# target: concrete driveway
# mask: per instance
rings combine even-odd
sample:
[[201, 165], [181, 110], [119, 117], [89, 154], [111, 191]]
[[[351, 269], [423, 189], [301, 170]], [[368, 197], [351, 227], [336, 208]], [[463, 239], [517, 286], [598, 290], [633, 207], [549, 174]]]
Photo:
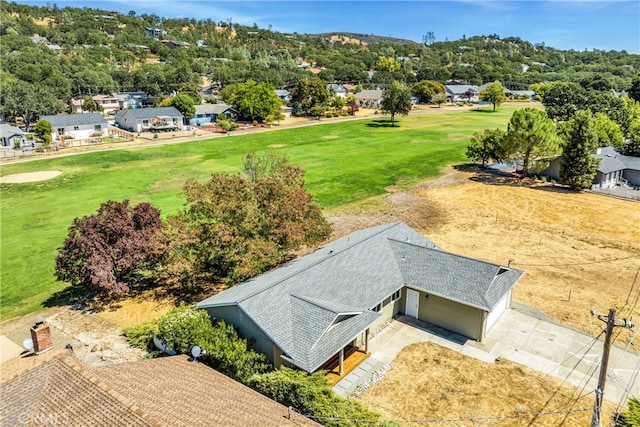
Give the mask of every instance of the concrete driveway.
[[[603, 344], [602, 340], [574, 330], [529, 316], [511, 309], [506, 311], [489, 332], [484, 341], [480, 343], [443, 329], [405, 316], [399, 317], [372, 339], [369, 348], [373, 358], [385, 364], [393, 361], [398, 353], [406, 346], [418, 342], [433, 342], [486, 362], [492, 363], [499, 357], [519, 363], [546, 374], [554, 376], [571, 384], [584, 389], [585, 393], [595, 390], [599, 373], [599, 367]], [[617, 404], [629, 388], [630, 396], [640, 396], [640, 378], [637, 378], [640, 367], [640, 355], [616, 346], [612, 346], [609, 362], [608, 377], [603, 397]]]

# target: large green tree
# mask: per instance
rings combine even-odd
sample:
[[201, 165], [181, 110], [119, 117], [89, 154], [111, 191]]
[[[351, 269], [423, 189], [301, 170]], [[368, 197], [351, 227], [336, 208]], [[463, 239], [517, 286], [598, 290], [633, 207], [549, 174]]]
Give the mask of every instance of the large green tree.
[[29, 130], [29, 125], [36, 120], [42, 115], [53, 114], [64, 111], [65, 107], [63, 103], [57, 99], [53, 93], [46, 87], [21, 81], [18, 81], [10, 85], [3, 85], [1, 93], [1, 101], [2, 108], [6, 115], [19, 116], [23, 118], [27, 130]]
[[598, 144], [603, 147], [612, 146], [619, 151], [624, 151], [624, 140], [622, 132], [619, 125], [608, 117], [608, 116], [602, 113], [597, 113], [594, 115], [593, 126], [598, 138]]
[[484, 167], [489, 160], [493, 160], [497, 162], [501, 162], [507, 158], [506, 145], [506, 137], [507, 133], [501, 129], [485, 129], [482, 133], [475, 131], [470, 143], [467, 148], [466, 156], [470, 159], [482, 162], [482, 167]]
[[193, 117], [195, 113], [195, 103], [193, 99], [188, 95], [184, 93], [179, 93], [170, 99], [169, 105], [174, 107], [181, 112], [185, 120], [187, 121]]
[[592, 157], [598, 146], [598, 136], [594, 126], [594, 122], [590, 110], [581, 110], [576, 113], [573, 118], [563, 125], [560, 132], [562, 139], [562, 155], [560, 165], [560, 182], [568, 186], [574, 190], [579, 190], [587, 188], [591, 186], [596, 175], [599, 159]]
[[394, 81], [384, 90], [381, 102], [380, 103], [381, 109], [391, 115], [392, 126], [395, 126], [395, 117], [397, 114], [406, 116], [410, 112], [412, 107], [411, 92], [409, 88], [403, 84], [397, 81]]
[[572, 117], [575, 112], [583, 108], [586, 102], [586, 94], [584, 89], [579, 85], [575, 83], [561, 82], [555, 82], [552, 86], [545, 94], [542, 102], [545, 107], [548, 117], [557, 121], [567, 121]]
[[531, 170], [538, 171], [544, 169], [548, 164], [551, 157], [559, 153], [559, 140], [554, 123], [549, 119], [544, 111], [528, 107], [514, 112], [509, 122], [506, 140], [506, 148], [511, 159], [522, 162], [522, 176], [527, 176]]
[[250, 178], [244, 175], [223, 173], [213, 174], [208, 182], [188, 181], [184, 189], [186, 200], [184, 209], [169, 218], [167, 230], [170, 242], [171, 256], [168, 273], [173, 278], [183, 283], [195, 283], [201, 277], [225, 278], [231, 283], [254, 276], [280, 263], [289, 252], [297, 249], [303, 245], [316, 243], [328, 237], [330, 228], [313, 198], [307, 191], [304, 184], [304, 171], [298, 167], [280, 164], [276, 169], [259, 167], [262, 163], [253, 159], [247, 169], [254, 171]]
[[480, 100], [490, 102], [493, 106], [493, 110], [495, 111], [497, 106], [499, 106], [506, 100], [506, 96], [504, 93], [504, 89], [500, 83], [496, 81], [488, 86], [483, 90], [479, 94]]
[[230, 103], [239, 113], [241, 117], [250, 120], [254, 120], [262, 122], [268, 115], [279, 112], [282, 104], [280, 99], [275, 92], [273, 86], [267, 83], [258, 83], [253, 80], [249, 80], [244, 83], [239, 83], [235, 86], [233, 91], [228, 95]]
[[310, 114], [314, 108], [326, 109], [331, 97], [331, 94], [325, 82], [319, 78], [305, 78], [299, 80], [293, 91], [291, 102], [298, 112]]
[[435, 95], [441, 95], [445, 94], [446, 90], [443, 84], [432, 80], [423, 80], [413, 85], [411, 89], [412, 93], [420, 98], [420, 102], [431, 102]]
[[631, 85], [628, 91], [629, 97], [634, 100], [638, 102], [640, 102], [640, 74], [638, 74], [632, 81]]

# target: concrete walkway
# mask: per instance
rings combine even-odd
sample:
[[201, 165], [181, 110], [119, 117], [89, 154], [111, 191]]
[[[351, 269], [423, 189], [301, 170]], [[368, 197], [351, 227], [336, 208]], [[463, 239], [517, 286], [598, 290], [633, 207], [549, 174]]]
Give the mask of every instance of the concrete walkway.
[[[367, 367], [356, 374], [355, 370], [336, 386], [343, 395], [351, 392], [357, 385], [365, 381], [372, 372], [393, 361], [399, 352], [408, 345], [419, 342], [432, 342], [491, 364], [499, 357], [510, 360], [565, 381], [584, 390], [584, 394], [596, 389], [603, 342], [583, 333], [545, 321], [537, 319], [513, 310], [508, 310], [493, 327], [483, 342], [479, 343], [438, 327], [404, 316], [399, 317], [370, 341], [369, 349], [372, 353], [372, 358], [378, 368]], [[604, 397], [617, 404], [626, 393], [626, 388], [631, 387], [630, 396], [640, 396], [640, 378], [631, 386], [633, 378], [638, 375], [640, 364], [640, 355], [613, 345], [610, 354], [608, 376]]]

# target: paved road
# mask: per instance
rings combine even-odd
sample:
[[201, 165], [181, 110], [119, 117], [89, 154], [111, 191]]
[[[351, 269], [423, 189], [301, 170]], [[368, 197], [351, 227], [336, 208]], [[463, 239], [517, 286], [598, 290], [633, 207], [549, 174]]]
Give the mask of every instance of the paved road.
[[[584, 389], [585, 393], [596, 389], [599, 370], [599, 364], [602, 352], [603, 341], [569, 328], [534, 318], [514, 310], [508, 310], [493, 327], [483, 342], [478, 343], [446, 330], [403, 316], [394, 321], [370, 341], [370, 349], [373, 358], [383, 363], [391, 363], [402, 349], [408, 345], [418, 342], [433, 342], [486, 362], [492, 363], [499, 357], [513, 361], [558, 378], [568, 383]], [[629, 387], [631, 396], [640, 396], [640, 378], [637, 373], [640, 368], [640, 355], [613, 345], [609, 361], [608, 378], [605, 389], [605, 398], [615, 403], [627, 396], [626, 391]]]

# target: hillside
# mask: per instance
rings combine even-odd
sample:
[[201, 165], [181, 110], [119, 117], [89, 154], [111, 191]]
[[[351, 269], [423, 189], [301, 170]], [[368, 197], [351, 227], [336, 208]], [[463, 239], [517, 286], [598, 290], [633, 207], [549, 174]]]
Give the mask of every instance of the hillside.
[[[311, 69], [324, 81], [372, 85], [383, 85], [395, 79], [410, 84], [421, 80], [452, 81], [477, 85], [498, 80], [511, 89], [527, 89], [530, 84], [548, 81], [574, 81], [586, 88], [620, 91], [627, 89], [640, 70], [640, 56], [621, 51], [565, 51], [541, 44], [534, 45], [517, 37], [500, 38], [497, 34], [476, 36], [452, 41], [435, 41], [428, 45], [398, 38], [349, 33], [305, 34], [285, 34], [253, 26], [249, 27], [221, 19], [166, 18], [132, 11], [126, 14], [98, 9], [49, 6], [45, 7], [28, 6], [0, 0], [0, 59], [2, 63], [0, 93], [10, 86], [32, 85], [40, 90], [38, 100], [58, 99], [66, 101], [73, 97], [120, 91], [144, 91], [154, 97], [160, 97], [179, 90], [188, 92], [209, 82], [217, 88], [250, 79], [282, 87], [294, 84], [301, 78], [312, 76]], [[394, 58], [400, 65], [398, 70], [392, 72], [375, 69], [380, 57]], [[58, 105], [54, 108], [62, 112], [66, 107]]]

